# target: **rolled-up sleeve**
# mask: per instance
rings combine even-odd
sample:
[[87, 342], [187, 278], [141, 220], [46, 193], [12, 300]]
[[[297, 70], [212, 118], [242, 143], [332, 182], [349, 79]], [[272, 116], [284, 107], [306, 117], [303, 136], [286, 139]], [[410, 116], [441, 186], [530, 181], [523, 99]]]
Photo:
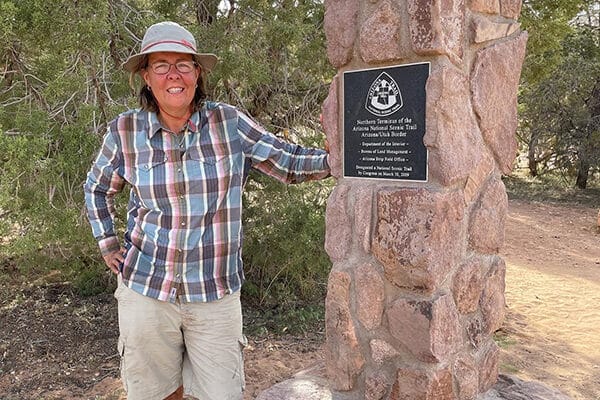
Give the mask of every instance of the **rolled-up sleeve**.
[[125, 182], [121, 174], [121, 152], [117, 135], [109, 130], [105, 136], [102, 146], [87, 176], [84, 186], [85, 202], [87, 210], [87, 214], [94, 236], [98, 242], [102, 255], [118, 250], [120, 246], [114, 227], [115, 210], [114, 205], [114, 196], [122, 190]]
[[306, 148], [296, 144], [289, 143], [278, 138], [271, 134], [243, 113], [238, 112], [238, 131], [241, 138], [244, 155], [252, 160], [252, 167], [284, 183], [299, 183], [305, 181], [322, 179], [330, 176], [330, 169], [328, 163], [328, 153], [322, 149]]

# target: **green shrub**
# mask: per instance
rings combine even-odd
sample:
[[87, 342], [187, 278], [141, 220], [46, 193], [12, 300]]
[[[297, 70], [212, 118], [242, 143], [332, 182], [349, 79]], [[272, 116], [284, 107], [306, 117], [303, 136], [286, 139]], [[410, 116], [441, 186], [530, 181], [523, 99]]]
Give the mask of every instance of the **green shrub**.
[[296, 185], [286, 186], [258, 174], [252, 174], [247, 186], [244, 213], [244, 254], [246, 281], [244, 293], [251, 302], [261, 305], [290, 305], [317, 302], [325, 298], [327, 279], [331, 265], [328, 257], [324, 250], [324, 235], [325, 231], [324, 216], [326, 201], [331, 189], [332, 182], [313, 182]]

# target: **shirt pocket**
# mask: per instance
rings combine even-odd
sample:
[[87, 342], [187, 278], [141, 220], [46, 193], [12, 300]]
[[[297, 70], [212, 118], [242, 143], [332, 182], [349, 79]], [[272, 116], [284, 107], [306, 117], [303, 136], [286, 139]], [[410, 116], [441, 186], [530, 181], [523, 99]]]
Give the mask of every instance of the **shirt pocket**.
[[232, 158], [227, 155], [206, 155], [201, 152], [197, 147], [191, 147], [188, 152], [188, 160], [192, 162], [193, 165], [197, 165], [207, 167], [205, 168], [219, 167], [223, 172], [227, 172], [231, 168], [231, 163], [227, 162]]
[[189, 174], [189, 186], [192, 194], [205, 193], [215, 194], [220, 193], [225, 193], [238, 179], [239, 174], [234, 155], [228, 154], [223, 155], [205, 151], [198, 147], [193, 147], [188, 150], [186, 163]]
[[167, 176], [166, 166], [168, 158], [163, 151], [141, 152], [134, 167], [134, 188], [143, 207], [149, 209], [161, 209], [168, 204], [168, 198], [166, 194]]

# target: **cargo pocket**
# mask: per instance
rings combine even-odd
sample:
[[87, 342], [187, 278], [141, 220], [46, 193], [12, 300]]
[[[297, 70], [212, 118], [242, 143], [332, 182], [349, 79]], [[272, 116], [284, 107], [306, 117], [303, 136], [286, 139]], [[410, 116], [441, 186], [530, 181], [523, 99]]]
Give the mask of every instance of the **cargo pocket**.
[[120, 371], [122, 383], [126, 393], [128, 391], [126, 375], [125, 351], [125, 341], [120, 337], [119, 336], [118, 343], [118, 351], [120, 358]]
[[247, 347], [248, 343], [247, 337], [243, 334], [239, 340], [238, 339], [240, 351], [240, 380], [242, 393], [244, 391], [246, 386], [245, 382], [244, 361], [244, 349]]

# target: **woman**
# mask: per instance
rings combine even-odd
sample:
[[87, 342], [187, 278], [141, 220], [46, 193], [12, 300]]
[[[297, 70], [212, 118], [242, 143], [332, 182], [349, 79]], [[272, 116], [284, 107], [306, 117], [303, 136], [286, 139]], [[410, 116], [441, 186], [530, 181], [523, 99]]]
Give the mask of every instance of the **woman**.
[[[217, 61], [216, 55], [197, 53], [195, 39], [186, 29], [172, 22], [161, 22], [147, 29], [141, 45], [141, 51], [128, 59], [123, 66], [133, 77], [138, 73], [145, 84], [140, 91], [140, 110], [128, 110], [110, 123], [101, 148], [84, 184], [89, 220], [106, 264], [120, 279], [115, 295], [118, 301], [122, 379], [130, 400], [181, 399], [184, 392], [203, 400], [241, 399], [244, 382], [242, 351], [245, 341], [242, 331], [240, 291], [244, 278], [241, 257], [241, 206], [243, 181], [249, 166], [289, 184], [329, 176], [326, 151], [306, 148], [280, 141], [231, 105], [206, 101], [203, 76], [213, 68]], [[114, 195], [122, 190], [127, 183], [130, 187], [126, 231], [122, 247], [114, 229]]]

